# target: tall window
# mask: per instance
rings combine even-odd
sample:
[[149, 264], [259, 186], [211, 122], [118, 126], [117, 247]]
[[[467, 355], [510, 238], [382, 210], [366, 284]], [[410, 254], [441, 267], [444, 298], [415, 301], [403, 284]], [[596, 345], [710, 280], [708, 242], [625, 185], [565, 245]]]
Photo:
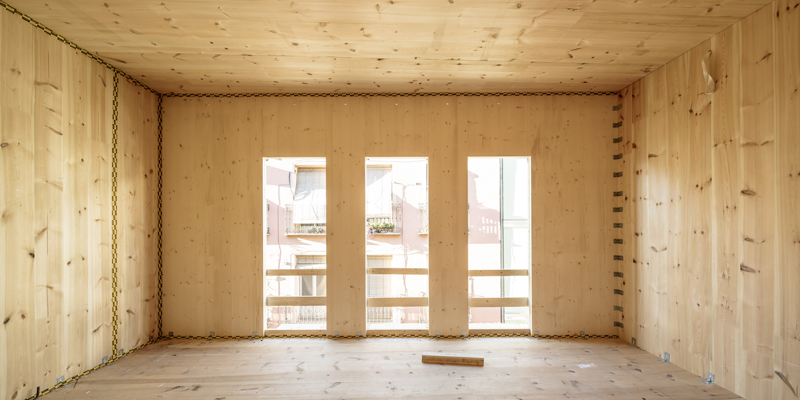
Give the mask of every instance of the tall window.
[[[367, 294], [367, 330], [426, 330], [428, 325], [428, 236], [419, 232], [427, 232], [427, 224], [424, 229], [419, 224], [424, 221], [416, 217], [427, 202], [427, 159], [421, 158], [370, 158], [366, 160], [365, 183], [365, 217], [367, 265], [366, 272]], [[411, 219], [402, 219], [403, 215], [412, 215]]]
[[326, 329], [326, 238], [325, 234], [326, 220], [326, 172], [324, 159], [308, 158], [270, 158], [264, 160], [264, 258], [265, 330], [304, 330], [321, 331]]
[[529, 280], [531, 259], [530, 254], [530, 168], [529, 158], [523, 157], [473, 158], [468, 159], [469, 229], [468, 249], [469, 260], [470, 329], [530, 329], [530, 285]]

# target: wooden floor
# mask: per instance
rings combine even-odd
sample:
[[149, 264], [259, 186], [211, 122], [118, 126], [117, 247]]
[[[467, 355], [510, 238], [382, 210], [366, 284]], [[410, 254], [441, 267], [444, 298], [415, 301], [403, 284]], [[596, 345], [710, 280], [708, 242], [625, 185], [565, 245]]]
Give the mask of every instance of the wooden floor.
[[[604, 339], [542, 340], [527, 338], [485, 338], [460, 340], [400, 339], [333, 340], [317, 339], [219, 340], [162, 340], [43, 398], [47, 400], [66, 399], [148, 399], [160, 398], [217, 400], [273, 398], [312, 399], [378, 399], [382, 398], [457, 399], [734, 399], [741, 398], [717, 386], [703, 384], [700, 378], [668, 363], [660, 363], [656, 357], [621, 341]], [[430, 351], [461, 352], [485, 356], [485, 367], [448, 366], [421, 364], [421, 353]]]

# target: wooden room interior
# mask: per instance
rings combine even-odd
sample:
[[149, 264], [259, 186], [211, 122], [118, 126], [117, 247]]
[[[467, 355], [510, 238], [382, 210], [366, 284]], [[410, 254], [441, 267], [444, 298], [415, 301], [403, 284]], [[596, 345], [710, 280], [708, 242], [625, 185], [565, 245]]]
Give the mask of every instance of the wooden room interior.
[[[373, 398], [797, 399], [800, 389], [800, 0], [393, 0], [389, 1], [187, 0], [0, 0], [0, 306], [4, 320], [0, 335], [0, 396], [5, 399], [130, 399]], [[426, 160], [425, 265], [411, 265], [427, 286], [425, 297], [372, 297], [368, 287], [371, 228], [365, 229], [365, 173], [370, 157]], [[324, 291], [310, 297], [271, 295], [264, 283], [275, 275], [298, 279], [311, 273], [268, 269], [266, 247], [284, 235], [279, 205], [265, 206], [265, 157], [325, 159], [324, 231], [314, 238], [290, 237], [295, 241], [324, 239]], [[528, 265], [514, 273], [470, 263], [475, 207], [468, 181], [469, 160], [476, 157], [522, 157], [529, 162]], [[368, 308], [426, 306], [424, 329], [374, 329], [368, 326]], [[530, 291], [527, 297], [474, 298], [467, 286], [473, 277], [515, 276]], [[323, 307], [322, 326], [312, 329], [273, 329], [268, 326], [276, 307]], [[524, 328], [475, 328], [471, 308], [524, 306]], [[486, 360], [482, 367], [421, 364], [423, 352], [473, 354]], [[391, 267], [382, 273], [406, 274]], [[405, 213], [408, 225], [418, 216]]]

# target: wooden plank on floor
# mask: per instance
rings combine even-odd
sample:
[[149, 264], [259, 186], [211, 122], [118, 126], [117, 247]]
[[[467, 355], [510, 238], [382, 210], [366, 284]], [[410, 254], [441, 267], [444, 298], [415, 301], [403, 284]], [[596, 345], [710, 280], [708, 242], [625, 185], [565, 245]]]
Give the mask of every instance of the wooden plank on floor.
[[454, 353], [422, 353], [422, 363], [431, 364], [452, 365], [475, 366], [484, 366], [484, 358], [479, 356]]

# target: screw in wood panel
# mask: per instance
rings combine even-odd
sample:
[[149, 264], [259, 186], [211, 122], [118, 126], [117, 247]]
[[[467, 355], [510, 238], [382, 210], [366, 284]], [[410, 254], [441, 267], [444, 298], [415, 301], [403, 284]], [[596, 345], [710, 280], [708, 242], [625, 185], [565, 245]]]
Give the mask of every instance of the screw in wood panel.
[[663, 358], [659, 359], [658, 361], [663, 363], [667, 363], [670, 362], [670, 356], [668, 352], [664, 352], [664, 354]]
[[700, 382], [702, 382], [706, 384], [714, 384], [714, 374], [710, 372], [707, 372], [707, 378], [704, 380]]

